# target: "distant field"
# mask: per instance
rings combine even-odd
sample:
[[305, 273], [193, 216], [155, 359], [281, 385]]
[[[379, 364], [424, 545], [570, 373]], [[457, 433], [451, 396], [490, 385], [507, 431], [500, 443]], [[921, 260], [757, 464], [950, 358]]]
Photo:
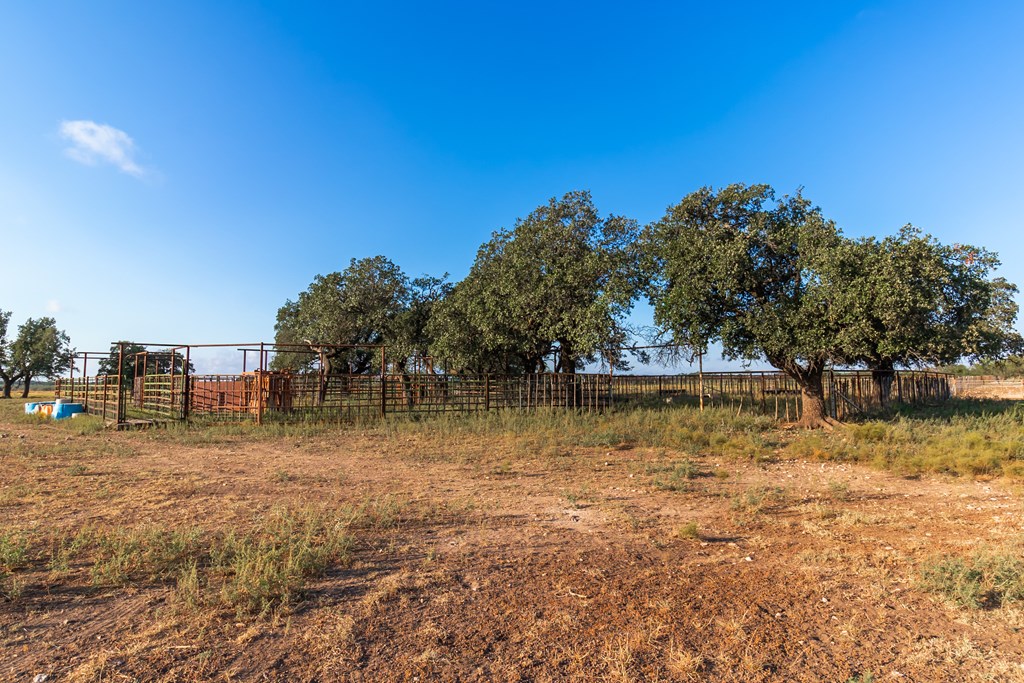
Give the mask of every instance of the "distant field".
[[1024, 471], [1024, 403], [976, 400], [847, 427], [830, 434], [780, 430], [769, 420], [665, 405], [606, 415], [504, 413], [346, 428], [235, 425], [112, 433], [89, 417], [57, 424], [22, 415], [22, 400], [0, 402], [0, 680], [28, 680], [41, 673], [68, 681], [172, 680], [761, 681], [1024, 681], [1024, 591], [1021, 514]]

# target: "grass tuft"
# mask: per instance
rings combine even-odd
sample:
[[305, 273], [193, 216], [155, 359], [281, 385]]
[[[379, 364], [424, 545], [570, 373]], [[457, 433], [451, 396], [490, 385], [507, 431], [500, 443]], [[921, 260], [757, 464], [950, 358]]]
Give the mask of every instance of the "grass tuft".
[[699, 528], [696, 522], [691, 521], [677, 528], [677, 535], [679, 538], [700, 539], [701, 535]]
[[920, 585], [925, 590], [942, 595], [959, 606], [974, 609], [995, 609], [1005, 604], [1024, 601], [1024, 558], [1018, 553], [980, 553], [970, 558], [950, 557], [939, 558], [923, 566], [921, 570]]
[[[183, 606], [232, 607], [238, 616], [274, 614], [301, 601], [309, 581], [324, 574], [331, 566], [348, 564], [354, 540], [351, 530], [357, 526], [384, 528], [396, 525], [401, 507], [393, 497], [370, 500], [361, 507], [332, 510], [316, 507], [277, 507], [257, 519], [245, 530], [206, 530], [196, 527], [166, 528], [151, 526], [101, 529], [88, 527], [73, 533], [64, 532], [48, 539], [50, 580], [57, 580], [82, 567], [96, 587], [152, 585], [174, 585]], [[10, 573], [26, 564], [30, 547], [27, 539], [10, 534], [0, 535], [0, 586], [9, 597], [11, 592]]]

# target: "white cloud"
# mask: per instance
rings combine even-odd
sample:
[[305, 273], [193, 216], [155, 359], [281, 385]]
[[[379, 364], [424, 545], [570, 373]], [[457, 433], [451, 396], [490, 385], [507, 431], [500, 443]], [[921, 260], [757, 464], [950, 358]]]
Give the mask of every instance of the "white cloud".
[[87, 120], [62, 121], [60, 125], [60, 136], [72, 143], [65, 151], [70, 158], [87, 165], [95, 165], [99, 162], [108, 162], [118, 167], [121, 171], [137, 177], [143, 176], [146, 172], [133, 159], [136, 149], [134, 141], [127, 133], [111, 126]]
[[57, 313], [61, 311], [61, 305], [59, 301], [55, 299], [52, 299], [47, 302], [46, 307], [47, 312], [53, 313]]

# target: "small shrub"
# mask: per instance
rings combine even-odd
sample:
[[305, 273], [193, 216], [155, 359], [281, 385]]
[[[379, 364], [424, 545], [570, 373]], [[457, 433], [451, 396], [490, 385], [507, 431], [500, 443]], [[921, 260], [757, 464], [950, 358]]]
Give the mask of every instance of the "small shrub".
[[858, 425], [852, 425], [849, 431], [849, 438], [855, 443], [879, 443], [886, 440], [889, 434], [889, 425], [883, 422], [876, 421]]

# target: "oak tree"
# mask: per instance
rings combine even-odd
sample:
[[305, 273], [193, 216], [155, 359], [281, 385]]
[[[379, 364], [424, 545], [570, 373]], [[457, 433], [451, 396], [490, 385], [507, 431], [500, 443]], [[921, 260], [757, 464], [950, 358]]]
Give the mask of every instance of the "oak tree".
[[845, 364], [865, 366], [872, 370], [878, 398], [886, 404], [896, 368], [939, 366], [961, 361], [996, 360], [1020, 351], [1022, 340], [1014, 328], [1017, 312], [1014, 285], [991, 274], [1000, 265], [995, 253], [966, 244], [945, 245], [909, 224], [896, 234], [880, 240], [870, 238], [848, 242], [841, 247], [843, 254], [831, 263], [843, 271], [828, 274], [848, 281], [848, 286], [837, 289], [833, 308], [842, 326], [842, 341], [846, 348]]
[[454, 370], [476, 372], [535, 373], [545, 368], [545, 358], [552, 356], [552, 370], [561, 373], [576, 373], [586, 362], [607, 358], [620, 365], [625, 362], [618, 349], [626, 342], [626, 318], [633, 301], [635, 271], [628, 246], [637, 238], [637, 222], [620, 216], [600, 217], [589, 192], [574, 190], [539, 207], [508, 229], [497, 231], [479, 250], [469, 274], [438, 307], [429, 328], [435, 341], [432, 352]]
[[656, 325], [676, 343], [697, 352], [705, 352], [711, 343], [720, 342], [725, 358], [747, 360], [764, 359], [797, 381], [802, 393], [802, 424], [811, 428], [833, 423], [826, 410], [822, 376], [829, 365], [845, 353], [839, 333], [841, 324], [831, 312], [836, 287], [843, 283], [821, 278], [821, 272], [834, 270], [830, 261], [838, 256], [842, 237], [836, 226], [799, 193], [777, 199], [771, 186], [736, 184], [721, 189], [701, 188], [667, 210], [666, 216], [646, 228], [639, 246], [647, 275], [646, 290], [654, 311]]

